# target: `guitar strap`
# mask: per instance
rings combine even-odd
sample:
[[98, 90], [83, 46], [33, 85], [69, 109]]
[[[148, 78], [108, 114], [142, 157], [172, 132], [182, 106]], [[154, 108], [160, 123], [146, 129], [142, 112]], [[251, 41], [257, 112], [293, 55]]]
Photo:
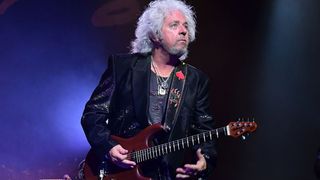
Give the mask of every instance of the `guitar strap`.
[[165, 131], [169, 131], [173, 128], [176, 121], [178, 117], [179, 112], [181, 108], [181, 104], [184, 93], [184, 89], [187, 76], [187, 67], [186, 63], [182, 62], [180, 62], [180, 63], [174, 70], [169, 93], [166, 104], [166, 108], [164, 118], [162, 123], [164, 127]]

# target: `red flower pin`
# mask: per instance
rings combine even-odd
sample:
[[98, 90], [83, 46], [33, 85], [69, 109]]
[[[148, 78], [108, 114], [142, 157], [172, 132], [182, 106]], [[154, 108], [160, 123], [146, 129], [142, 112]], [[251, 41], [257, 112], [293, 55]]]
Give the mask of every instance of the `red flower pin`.
[[185, 79], [185, 77], [181, 70], [177, 72], [176, 71], [176, 76], [177, 76], [179, 80], [181, 80]]

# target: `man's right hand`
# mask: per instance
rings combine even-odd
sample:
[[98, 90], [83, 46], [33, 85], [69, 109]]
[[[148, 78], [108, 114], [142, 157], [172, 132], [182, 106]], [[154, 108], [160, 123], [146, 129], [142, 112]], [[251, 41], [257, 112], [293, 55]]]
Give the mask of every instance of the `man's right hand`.
[[110, 156], [111, 161], [120, 167], [125, 168], [132, 168], [137, 164], [133, 161], [131, 161], [127, 159], [128, 155], [128, 150], [125, 149], [120, 145], [119, 144], [110, 149], [109, 154], [109, 158]]

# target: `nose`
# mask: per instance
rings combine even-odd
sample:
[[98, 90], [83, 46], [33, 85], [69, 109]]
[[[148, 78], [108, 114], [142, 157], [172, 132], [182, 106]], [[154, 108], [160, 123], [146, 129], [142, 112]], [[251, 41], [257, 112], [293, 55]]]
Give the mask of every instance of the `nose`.
[[184, 36], [187, 34], [188, 30], [184, 25], [180, 25], [179, 34], [183, 35]]

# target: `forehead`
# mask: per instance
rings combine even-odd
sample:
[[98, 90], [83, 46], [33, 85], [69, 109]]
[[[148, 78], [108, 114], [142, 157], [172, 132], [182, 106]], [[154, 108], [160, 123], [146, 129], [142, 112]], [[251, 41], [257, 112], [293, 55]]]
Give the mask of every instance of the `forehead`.
[[186, 23], [186, 18], [185, 16], [181, 11], [177, 10], [173, 10], [169, 12], [166, 16], [164, 20], [164, 23], [178, 22], [182, 23]]

